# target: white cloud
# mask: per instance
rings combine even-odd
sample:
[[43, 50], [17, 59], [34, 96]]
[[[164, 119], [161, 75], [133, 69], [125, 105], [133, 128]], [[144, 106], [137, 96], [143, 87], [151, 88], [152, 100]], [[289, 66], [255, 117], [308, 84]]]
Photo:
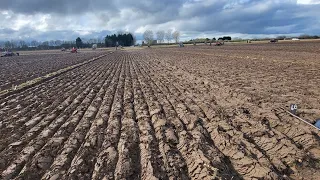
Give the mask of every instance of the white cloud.
[[320, 0], [297, 0], [297, 4], [308, 4], [306, 5], [315, 4], [320, 4]]
[[88, 35], [92, 33], [89, 31], [87, 31], [83, 30], [85, 31], [81, 30], [83, 31], [77, 30], [75, 32], [82, 36]]

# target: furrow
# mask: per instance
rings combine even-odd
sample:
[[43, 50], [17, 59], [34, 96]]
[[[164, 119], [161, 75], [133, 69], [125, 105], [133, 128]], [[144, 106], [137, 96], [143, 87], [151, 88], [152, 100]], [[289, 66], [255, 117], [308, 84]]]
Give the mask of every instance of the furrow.
[[120, 80], [120, 73], [119, 69], [121, 69], [121, 62], [117, 67], [113, 69], [115, 75], [111, 80], [110, 78], [111, 83], [109, 84], [101, 105], [94, 121], [93, 121], [89, 131], [86, 136], [85, 139], [73, 160], [67, 174], [66, 179], [77, 179], [81, 178], [90, 179], [92, 176], [95, 164], [97, 160], [97, 157], [101, 149], [102, 144], [104, 140], [104, 132], [108, 124], [112, 106], [115, 96], [118, 84]]
[[117, 149], [119, 141], [121, 128], [121, 121], [123, 117], [123, 97], [124, 93], [125, 75], [124, 69], [125, 61], [122, 55], [117, 53], [117, 61], [121, 61], [122, 65], [120, 69], [120, 74], [119, 81], [112, 106], [107, 128], [105, 130], [104, 135], [104, 139], [101, 150], [97, 157], [97, 159], [94, 166], [94, 170], [92, 175], [92, 179], [113, 179], [115, 174], [115, 170], [119, 155]]
[[311, 149], [320, 145], [319, 141], [317, 140], [315, 136], [319, 136], [319, 131], [317, 132], [313, 129], [311, 130], [309, 126], [307, 126], [298, 120], [293, 118], [287, 113], [286, 113], [284, 109], [277, 109], [275, 112], [276, 117], [278, 118], [277, 121], [271, 121], [270, 124], [271, 127], [276, 129], [284, 134], [289, 138], [291, 139], [293, 143], [297, 144], [298, 147], [302, 147], [306, 150]]
[[[226, 116], [227, 113], [222, 108], [218, 106], [220, 110], [218, 111], [222, 118], [226, 120], [227, 124], [229, 124], [233, 127], [231, 129], [235, 129], [236, 134], [240, 134], [246, 141], [251, 143], [254, 147], [256, 149], [262, 153], [272, 164], [275, 170], [278, 169], [282, 173], [287, 174], [291, 174], [292, 172], [291, 168], [300, 157], [301, 159], [304, 153], [293, 143], [288, 140], [288, 138], [276, 130], [271, 130], [265, 123], [269, 121], [265, 118], [263, 118], [262, 121], [250, 121], [247, 117], [242, 114], [238, 112], [231, 116]], [[194, 90], [194, 84], [192, 87], [190, 86], [183, 88], [181, 88], [185, 91], [189, 90]], [[205, 85], [200, 83], [195, 86], [198, 87], [206, 86]], [[284, 147], [280, 154], [276, 152], [283, 147]], [[242, 111], [248, 113], [248, 109], [242, 109]], [[231, 127], [225, 127], [224, 129], [230, 130]], [[204, 87], [201, 92], [207, 92]], [[258, 161], [265, 163], [265, 160], [261, 161], [261, 159]], [[235, 133], [232, 133], [231, 136], [235, 136]], [[209, 128], [213, 128], [210, 124]], [[199, 97], [203, 96], [202, 93]]]
[[230, 178], [238, 176], [226, 158], [218, 149], [208, 142], [207, 138], [204, 134], [203, 128], [201, 125], [201, 120], [195, 115], [190, 112], [184, 104], [183, 102], [177, 99], [176, 94], [172, 94], [167, 86], [166, 86], [160, 82], [154, 82], [157, 86], [163, 93], [169, 101], [163, 106], [167, 114], [173, 116], [171, 120], [177, 129], [177, 133], [179, 138], [178, 148], [181, 153], [186, 161], [188, 168], [189, 175], [191, 179], [201, 179], [205, 178], [210, 179], [221, 177], [219, 178]]
[[[90, 86], [94, 86], [92, 84], [88, 87], [84, 87], [86, 88], [80, 96], [76, 94], [73, 95], [64, 101], [64, 103], [57, 107], [61, 109], [59, 109], [50, 113], [48, 116], [35, 127], [32, 128], [26, 133], [18, 140], [14, 143], [6, 148], [0, 155], [5, 160], [4, 164], [2, 168], [6, 167], [7, 164], [10, 163], [15, 156], [14, 155], [20, 152], [24, 147], [26, 145], [30, 142], [29, 141], [36, 137], [45, 127], [51, 123], [54, 124], [54, 128], [56, 128], [68, 118], [77, 107], [86, 95], [90, 92]], [[96, 76], [95, 76], [91, 78], [93, 80], [98, 77]], [[65, 107], [64, 112], [62, 108], [62, 107]], [[56, 113], [60, 111], [60, 115]], [[19, 133], [23, 133], [23, 130], [22, 132]]]
[[[59, 128], [63, 122], [67, 119], [68, 116], [63, 116], [58, 118], [57, 114], [51, 121], [52, 116], [47, 116], [51, 118], [46, 121], [41, 121], [41, 122], [37, 128], [33, 127], [34, 131], [31, 130], [26, 136], [27, 139], [32, 139], [32, 141], [22, 150], [20, 154], [16, 159], [2, 174], [4, 178], [9, 178], [17, 174], [29, 158], [36, 153], [36, 151], [41, 149], [45, 144], [46, 143], [44, 139], [51, 137], [55, 130]], [[91, 85], [94, 89], [92, 90], [91, 91], [89, 86], [86, 91], [90, 92], [88, 96], [84, 101], [84, 102], [88, 102], [89, 105], [90, 103], [94, 97], [98, 87], [101, 86], [101, 82], [94, 80], [92, 85]], [[78, 102], [76, 101], [74, 105], [74, 109], [78, 106]], [[69, 109], [68, 108], [67, 112], [69, 111], [70, 112], [66, 114], [69, 114], [75, 110]], [[40, 131], [47, 126], [47, 129], [40, 134]], [[96, 78], [103, 77], [104, 77], [102, 73]], [[68, 107], [72, 101], [69, 100], [67, 104]], [[35, 139], [32, 138], [39, 134], [40, 135], [35, 138]], [[99, 84], [94, 88], [94, 86], [97, 83]], [[19, 146], [21, 150], [22, 145], [21, 147], [19, 143], [18, 148]], [[56, 120], [51, 123], [54, 118]], [[93, 112], [89, 111], [88, 111], [89, 114]], [[25, 141], [21, 140], [23, 141], [21, 142], [27, 142]]]
[[[172, 123], [168, 121], [159, 99], [154, 95], [157, 93], [162, 93], [158, 91], [152, 89], [155, 87], [151, 85], [150, 81], [146, 80], [146, 78], [143, 73], [139, 72], [140, 83], [142, 86], [142, 90], [146, 97], [146, 102], [147, 102], [152, 124], [155, 131], [155, 135], [159, 142], [159, 148], [164, 164], [166, 171], [168, 175], [169, 179], [189, 179], [187, 166], [185, 161], [177, 147], [178, 141], [178, 137], [175, 131], [175, 127]], [[137, 56], [132, 56], [131, 69], [135, 69], [132, 67], [138, 67], [137, 69], [142, 68], [136, 65], [133, 65], [136, 60]]]
[[137, 67], [131, 65], [131, 71], [132, 79], [134, 90], [134, 108], [136, 115], [136, 119], [139, 127], [140, 135], [140, 146], [141, 168], [141, 179], [169, 179], [165, 171], [163, 160], [159, 151], [159, 143], [155, 135], [155, 130], [153, 126], [152, 127], [152, 122], [145, 96], [147, 96], [143, 92], [137, 72]]
[[[30, 178], [34, 178], [39, 179], [45, 172], [45, 171], [49, 169], [52, 163], [54, 158], [58, 155], [61, 150], [62, 146], [67, 139], [76, 127], [80, 120], [84, 115], [85, 111], [83, 111], [89, 107], [85, 104], [90, 100], [83, 100], [78, 99], [77, 102], [78, 106], [76, 110], [70, 112], [67, 114], [72, 114], [71, 117], [65, 116], [65, 118], [68, 118], [60, 128], [56, 131], [51, 139], [46, 144], [32, 159], [32, 160], [27, 163], [20, 174], [19, 177], [30, 179]], [[107, 72], [108, 76], [107, 79], [101, 88], [106, 90], [110, 84], [110, 79], [114, 77], [114, 72], [116, 71], [110, 69], [117, 69], [112, 67], [118, 67], [116, 66], [109, 66]], [[97, 94], [96, 100], [102, 97], [102, 92]], [[87, 90], [88, 91], [92, 90], [89, 87]], [[101, 78], [105, 80], [105, 77]]]
[[[67, 127], [59, 132], [58, 136], [62, 136], [60, 135], [67, 132], [68, 136], [58, 138], [59, 144], [63, 143], [63, 148], [59, 149], [57, 155], [53, 161], [50, 167], [42, 177], [44, 179], [49, 179], [53, 177], [57, 177], [64, 178], [67, 174], [66, 168], [68, 169], [73, 159], [84, 140], [86, 134], [89, 130], [92, 122], [95, 118], [99, 108], [102, 101], [102, 98], [104, 91], [103, 85], [107, 79], [107, 76], [104, 76], [96, 80], [98, 83], [96, 86], [91, 88], [91, 95], [81, 105], [82, 107], [79, 112], [75, 113], [81, 113], [81, 116], [76, 116], [69, 122], [77, 122], [71, 125], [72, 129]], [[67, 137], [67, 140], [64, 138]], [[110, 59], [113, 57], [109, 57]], [[68, 124], [65, 125], [68, 126]]]
[[118, 151], [119, 155], [118, 161], [116, 166], [114, 179], [128, 179], [132, 180], [136, 179], [136, 180], [140, 179], [140, 171], [141, 173], [140, 161], [139, 136], [139, 130], [138, 125], [136, 121], [136, 115], [134, 109], [134, 97], [131, 72], [130, 71], [133, 67], [129, 66], [131, 61], [131, 57], [126, 56], [126, 60], [127, 59], [125, 72], [126, 76], [124, 93], [124, 109], [122, 121], [121, 133], [117, 151]]
[[[31, 88], [27, 90], [4, 98], [5, 102], [3, 105], [5, 109], [9, 109], [11, 110], [5, 113], [8, 115], [16, 115], [15, 111], [16, 112], [19, 112], [25, 110], [20, 108], [24, 107], [24, 104], [30, 104], [30, 101], [36, 101], [35, 104], [39, 104], [41, 101], [42, 103], [41, 98], [42, 98], [41, 93], [34, 94], [34, 90], [35, 91], [39, 90], [41, 92], [45, 92], [44, 98], [46, 98], [45, 100], [49, 100], [46, 97], [50, 96], [50, 94], [54, 94], [57, 95], [57, 93], [63, 95], [63, 92], [67, 92], [67, 87], [68, 85], [76, 83], [72, 81], [74, 81], [80, 79], [84, 76], [84, 73], [82, 73], [86, 70], [83, 66], [78, 68], [78, 71], [75, 72], [73, 71], [66, 73], [69, 75], [67, 79], [65, 76], [59, 76], [36, 86]], [[89, 69], [91, 71], [97, 68], [98, 64], [94, 62], [92, 62], [91, 66]], [[61, 83], [60, 81], [64, 81], [66, 83]], [[22, 103], [20, 104], [16, 105], [18, 104], [16, 103]], [[79, 74], [81, 75], [79, 78]], [[93, 63], [95, 66], [92, 65]], [[19, 108], [16, 107], [18, 106]]]
[[[68, 107], [69, 102], [73, 100], [73, 99], [77, 96], [75, 95], [80, 93], [90, 84], [91, 80], [93, 80], [97, 77], [98, 73], [94, 73], [92, 77], [88, 76], [89, 77], [90, 77], [89, 81], [84, 80], [83, 82], [78, 84], [78, 86], [75, 86], [71, 91], [67, 93], [70, 96], [65, 96], [62, 98], [58, 98], [47, 107], [43, 109], [39, 112], [31, 117], [29, 116], [23, 117], [17, 121], [13, 124], [12, 124], [10, 128], [8, 127], [4, 130], [8, 131], [12, 131], [15, 130], [16, 132], [7, 139], [5, 136], [2, 136], [1, 144], [3, 148], [7, 146], [9, 144], [17, 140], [23, 135], [25, 131], [31, 130], [32, 131], [31, 127], [36, 125], [47, 117], [43, 116], [46, 114], [57, 114], [54, 116], [59, 116], [59, 113], [63, 112], [64, 108]], [[34, 114], [36, 112], [32, 111], [31, 110], [30, 114]], [[3, 135], [9, 134], [11, 133], [3, 133]], [[18, 132], [16, 128], [19, 128]], [[65, 102], [61, 101], [64, 100]]]
[[[220, 118], [218, 117], [216, 112], [214, 112], [214, 108], [209, 105], [210, 103], [200, 96], [196, 97], [191, 93], [189, 91], [190, 87], [188, 88], [182, 88], [180, 84], [176, 83], [171, 79], [167, 81], [165, 77], [161, 76], [161, 82], [162, 82], [169, 86], [171, 85], [174, 89], [180, 92], [179, 96], [181, 100], [188, 104], [188, 108], [204, 121], [203, 125], [207, 135], [213, 137], [208, 141], [213, 141], [218, 149], [224, 154], [229, 157], [235, 169], [245, 178], [253, 178], [261, 177], [277, 178], [277, 173], [272, 169], [272, 165], [264, 155], [247, 142], [244, 138], [240, 138], [242, 134], [237, 131], [227, 123], [222, 122]], [[147, 68], [150, 70], [153, 68], [149, 67]], [[175, 83], [168, 83], [173, 82]]]
[[[19, 94], [12, 95], [11, 97], [7, 98], [6, 98], [8, 103], [6, 103], [4, 108], [9, 109], [11, 110], [5, 112], [5, 115], [3, 112], [3, 117], [18, 116], [20, 116], [32, 109], [29, 106], [42, 109], [41, 108], [41, 104], [42, 106], [41, 99], [48, 98], [46, 100], [51, 101], [49, 100], [51, 99], [46, 97], [52, 97], [51, 95], [60, 91], [59, 93], [64, 94], [64, 92], [68, 92], [69, 88], [73, 81], [78, 81], [82, 78], [72, 79], [78, 76], [71, 74], [73, 73], [69, 73], [74, 77], [62, 79], [64, 78], [62, 77], [58, 77], [60, 78], [50, 80], [50, 82], [43, 84], [41, 84], [33, 88], [26, 91], [24, 91]], [[60, 83], [63, 79], [64, 83]], [[34, 91], [38, 91], [35, 95]], [[14, 101], [11, 100], [14, 99]]]

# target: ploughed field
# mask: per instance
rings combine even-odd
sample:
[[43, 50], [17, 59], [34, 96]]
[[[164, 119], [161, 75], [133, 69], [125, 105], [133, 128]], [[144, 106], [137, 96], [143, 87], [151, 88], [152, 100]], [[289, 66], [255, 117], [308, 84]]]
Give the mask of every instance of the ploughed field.
[[72, 65], [77, 64], [89, 59], [97, 56], [98, 52], [89, 52], [73, 54], [69, 52], [64, 53], [60, 51], [56, 52], [57, 51], [46, 51], [46, 53], [42, 53], [38, 51], [34, 51], [32, 55], [31, 52], [27, 53], [21, 53], [21, 56], [8, 57], [4, 57], [0, 58], [0, 91], [5, 89], [12, 88], [12, 86], [18, 85], [29, 80], [33, 79]]
[[202, 46], [179, 48], [157, 48], [117, 51], [66, 72], [32, 87], [9, 95], [3, 95], [0, 102], [0, 179], [163, 179], [300, 179], [315, 179], [319, 178], [320, 158], [319, 131], [298, 121], [286, 112], [290, 103], [298, 103], [298, 115], [312, 123], [320, 115], [319, 94], [319, 45], [315, 43], [301, 43], [302, 48], [297, 48], [295, 44], [226, 45], [221, 47]]

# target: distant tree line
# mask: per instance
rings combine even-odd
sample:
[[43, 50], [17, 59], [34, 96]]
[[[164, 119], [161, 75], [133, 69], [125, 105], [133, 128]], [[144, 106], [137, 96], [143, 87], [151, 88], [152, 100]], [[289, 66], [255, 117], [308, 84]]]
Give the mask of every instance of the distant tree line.
[[[108, 35], [103, 38], [81, 39], [79, 36], [76, 40], [72, 41], [53, 40], [47, 41], [35, 41], [37, 40], [27, 41], [22, 40], [16, 41], [0, 41], [0, 48], [6, 49], [23, 50], [36, 50], [55, 49], [59, 49], [64, 48], [69, 49], [73, 47], [84, 48], [91, 48], [93, 44], [97, 44], [97, 48], [104, 47], [111, 47], [115, 46], [117, 42], [122, 46], [130, 46], [135, 44], [136, 40], [134, 36], [130, 33], [117, 33], [119, 34]], [[154, 44], [161, 44], [179, 43], [180, 39], [180, 32], [177, 30], [173, 32], [170, 30], [165, 31], [161, 30], [157, 31], [154, 36], [153, 30], [146, 30], [143, 34], [143, 44], [149, 45]], [[214, 42], [217, 40], [231, 41], [233, 39], [229, 36], [225, 36], [217, 38], [202, 38], [192, 39], [183, 43], [207, 43]], [[294, 38], [305, 39], [319, 39], [320, 36], [316, 35], [310, 35], [304, 34]], [[283, 36], [279, 36], [274, 39], [281, 40], [290, 39], [294, 37]], [[250, 39], [253, 41], [268, 40], [273, 39], [268, 37], [256, 39], [256, 38]], [[235, 41], [241, 41], [241, 38], [234, 38]]]
[[77, 41], [64, 41], [60, 40], [42, 41], [44, 42], [33, 40], [28, 42], [23, 40], [17, 41], [8, 41], [0, 42], [0, 46], [4, 49], [23, 50], [42, 50], [55, 49], [59, 49], [64, 48], [69, 49], [73, 47], [84, 48], [91, 48], [93, 44], [97, 44], [98, 47], [105, 47], [104, 40], [104, 38], [88, 39], [89, 40], [83, 39], [81, 40], [79, 36], [78, 39], [78, 43], [77, 45]]
[[117, 45], [126, 46], [131, 46], [135, 44], [135, 40], [134, 36], [130, 33], [125, 33], [123, 34], [121, 33], [118, 34], [108, 35], [105, 37], [105, 46], [108, 47], [113, 47]]
[[230, 41], [233, 39], [229, 36], [222, 36], [224, 37], [219, 37], [217, 40], [214, 36], [212, 39], [208, 38], [200, 38], [192, 39], [184, 43], [187, 43], [185, 44], [200, 43], [204, 43], [206, 44], [218, 41]]
[[233, 39], [229, 36], [222, 36], [224, 37], [219, 37], [218, 40], [229, 41], [231, 41]]

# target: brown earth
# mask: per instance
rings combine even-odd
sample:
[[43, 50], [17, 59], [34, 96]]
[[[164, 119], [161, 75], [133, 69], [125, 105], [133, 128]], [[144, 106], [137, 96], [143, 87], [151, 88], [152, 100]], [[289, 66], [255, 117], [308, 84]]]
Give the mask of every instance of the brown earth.
[[6, 57], [0, 57], [0, 91], [5, 89], [12, 88], [12, 86], [18, 85], [29, 80], [36, 78], [67, 67], [76, 64], [83, 62], [94, 57], [98, 56], [99, 52], [101, 54], [104, 52], [94, 51], [96, 52], [85, 51], [80, 53], [72, 54], [70, 52], [52, 51], [36, 51], [32, 52], [22, 52], [20, 56]]
[[286, 113], [289, 103], [297, 103], [299, 108], [298, 115], [313, 123], [316, 118], [320, 118], [319, 91], [320, 78], [319, 51], [320, 45], [316, 43], [302, 43], [298, 46], [294, 44], [285, 44], [233, 45], [218, 47], [202, 46], [179, 48], [158, 48], [118, 51], [67, 72], [35, 86], [9, 96], [3, 96], [0, 101], [0, 179], [164, 179], [319, 179], [320, 160], [319, 131], [300, 122]]

